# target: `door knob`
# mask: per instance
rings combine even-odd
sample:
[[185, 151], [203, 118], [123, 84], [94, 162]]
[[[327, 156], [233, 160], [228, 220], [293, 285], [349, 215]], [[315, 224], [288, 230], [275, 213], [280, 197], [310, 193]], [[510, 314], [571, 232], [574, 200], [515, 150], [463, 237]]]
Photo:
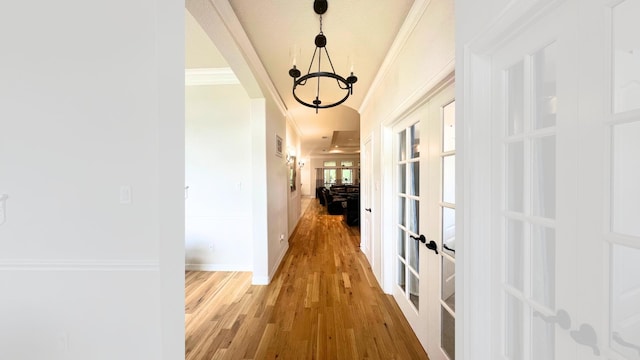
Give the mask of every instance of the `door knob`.
[[437, 245], [435, 241], [432, 240], [428, 243], [426, 243], [426, 247], [431, 250], [432, 250], [437, 254], [438, 254]]
[[371, 212], [371, 208], [365, 208], [365, 211], [370, 212]]
[[640, 357], [640, 345], [637, 345], [624, 340], [621, 335], [617, 332], [613, 332], [612, 335], [612, 339], [619, 344], [626, 347], [632, 348], [636, 350]]
[[576, 343], [590, 347], [593, 351], [594, 355], [600, 356], [600, 351], [597, 345], [597, 335], [594, 329], [591, 325], [587, 324], [582, 324], [578, 330], [574, 330], [570, 332], [571, 337], [573, 338]]
[[552, 316], [547, 316], [537, 311], [533, 312], [534, 317], [540, 317], [544, 321], [550, 324], [558, 324], [560, 328], [565, 330], [569, 330], [571, 326], [571, 319], [567, 311], [561, 309], [556, 312], [556, 315]]
[[411, 238], [417, 241], [419, 241], [423, 243], [423, 244], [426, 243], [426, 237], [423, 235], [418, 236], [420, 237], [416, 237], [412, 235], [410, 235]]

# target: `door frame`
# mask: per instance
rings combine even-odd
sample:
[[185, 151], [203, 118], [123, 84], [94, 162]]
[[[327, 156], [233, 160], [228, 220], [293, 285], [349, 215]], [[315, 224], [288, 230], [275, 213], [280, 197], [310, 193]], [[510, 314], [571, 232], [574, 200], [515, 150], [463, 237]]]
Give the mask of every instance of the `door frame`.
[[456, 265], [456, 344], [456, 354], [462, 359], [489, 359], [492, 355], [492, 348], [497, 337], [493, 324], [495, 316], [491, 300], [494, 289], [491, 281], [499, 269], [493, 266], [496, 260], [492, 251], [492, 180], [492, 96], [488, 89], [492, 88], [492, 78], [491, 57], [500, 44], [518, 35], [530, 25], [556, 8], [566, 0], [539, 0], [530, 2], [521, 1], [507, 8], [493, 23], [470, 42], [460, 45], [464, 51], [458, 56], [458, 68], [464, 72], [461, 86], [456, 87], [456, 138], [462, 140], [457, 142], [456, 187], [457, 206], [461, 210], [456, 213], [456, 238], [461, 239]]

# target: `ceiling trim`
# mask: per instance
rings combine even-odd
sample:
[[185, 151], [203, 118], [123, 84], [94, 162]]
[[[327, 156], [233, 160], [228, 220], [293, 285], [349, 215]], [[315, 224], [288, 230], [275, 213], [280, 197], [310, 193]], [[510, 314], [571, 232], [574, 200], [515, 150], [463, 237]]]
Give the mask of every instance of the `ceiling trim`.
[[286, 121], [292, 126], [294, 130], [300, 138], [304, 135], [301, 130], [297, 122], [294, 117], [290, 114], [287, 113], [286, 117]]
[[286, 116], [288, 114], [288, 110], [270, 78], [246, 33], [239, 21], [228, 0], [211, 0], [211, 4], [215, 7], [225, 24], [231, 35], [242, 52], [256, 79], [263, 89], [267, 91], [282, 114]]
[[455, 59], [453, 59], [435, 75], [405, 98], [405, 100], [385, 117], [388, 120], [383, 120], [383, 126], [391, 126], [421, 106], [446, 86], [454, 82], [455, 76]]
[[373, 95], [380, 86], [383, 80], [390, 70], [393, 63], [401, 52], [408, 39], [415, 29], [431, 1], [432, 0], [415, 0], [407, 16], [387, 54], [374, 79], [358, 110], [361, 115], [369, 104]]
[[233, 69], [226, 67], [228, 68], [203, 68], [185, 69], [185, 86], [217, 85], [238, 85], [241, 83], [232, 70]]

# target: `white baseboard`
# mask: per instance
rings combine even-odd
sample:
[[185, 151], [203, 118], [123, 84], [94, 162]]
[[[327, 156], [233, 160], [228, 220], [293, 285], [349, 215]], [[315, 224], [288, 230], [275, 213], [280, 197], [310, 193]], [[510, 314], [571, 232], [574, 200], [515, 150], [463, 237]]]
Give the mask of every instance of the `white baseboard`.
[[282, 261], [289, 247], [288, 243], [283, 247], [281, 252], [277, 260], [272, 268], [269, 272], [269, 276], [253, 276], [252, 281], [252, 285], [269, 285]]
[[263, 276], [259, 277], [253, 276], [252, 281], [252, 285], [268, 285], [270, 282], [270, 277], [265, 277]]

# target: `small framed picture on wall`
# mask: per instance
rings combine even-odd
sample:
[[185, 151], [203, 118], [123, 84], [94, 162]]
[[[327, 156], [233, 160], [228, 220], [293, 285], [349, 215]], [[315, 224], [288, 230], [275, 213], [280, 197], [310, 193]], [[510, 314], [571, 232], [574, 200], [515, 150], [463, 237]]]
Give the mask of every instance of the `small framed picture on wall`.
[[276, 139], [275, 150], [276, 148], [275, 154], [276, 156], [281, 157], [283, 156], [283, 145], [282, 138], [276, 134]]

